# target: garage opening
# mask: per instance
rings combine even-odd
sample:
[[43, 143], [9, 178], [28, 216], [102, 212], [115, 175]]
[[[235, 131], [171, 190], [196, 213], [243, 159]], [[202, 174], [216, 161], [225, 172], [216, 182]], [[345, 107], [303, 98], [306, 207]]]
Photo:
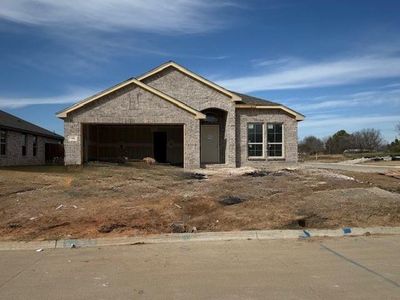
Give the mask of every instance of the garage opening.
[[83, 154], [84, 162], [95, 161], [120, 162], [125, 161], [136, 161], [141, 160], [146, 157], [152, 157], [159, 163], [167, 163], [179, 166], [183, 166], [183, 125], [121, 125], [99, 124], [83, 124]]

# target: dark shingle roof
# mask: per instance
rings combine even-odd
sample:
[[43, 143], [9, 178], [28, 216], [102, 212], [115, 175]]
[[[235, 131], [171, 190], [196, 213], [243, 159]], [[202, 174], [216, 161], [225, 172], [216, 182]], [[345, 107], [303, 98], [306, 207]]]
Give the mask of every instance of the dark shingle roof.
[[29, 133], [31, 134], [43, 136], [60, 140], [64, 139], [63, 137], [57, 134], [45, 129], [26, 121], [15, 116], [0, 110], [0, 128], [3, 128], [20, 132]]
[[281, 104], [267, 100], [244, 94], [239, 93], [232, 91], [234, 93], [242, 98], [242, 102], [245, 104], [256, 105], [274, 106], [278, 106], [281, 105]]

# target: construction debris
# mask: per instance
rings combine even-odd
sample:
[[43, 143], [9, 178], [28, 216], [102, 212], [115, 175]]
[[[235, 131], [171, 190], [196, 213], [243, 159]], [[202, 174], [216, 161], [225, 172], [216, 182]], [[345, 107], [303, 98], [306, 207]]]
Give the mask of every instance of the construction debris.
[[103, 225], [99, 228], [96, 230], [101, 233], [109, 233], [116, 229], [126, 227], [126, 225], [125, 224], [117, 223], [114, 223], [110, 224]]
[[229, 196], [225, 198], [224, 198], [218, 202], [226, 206], [238, 204], [243, 202], [246, 201], [242, 199], [239, 197], [233, 196]]
[[379, 174], [391, 177], [398, 179], [400, 179], [400, 169], [399, 171], [395, 170], [392, 171], [384, 173], [379, 173]]
[[185, 222], [175, 222], [171, 224], [171, 228], [173, 233], [182, 233], [186, 232], [186, 227], [184, 223]]
[[156, 160], [153, 158], [149, 157], [145, 157], [144, 159], [143, 157], [143, 162], [144, 162], [149, 165], [152, 165], [156, 163]]
[[186, 173], [188, 174], [188, 178], [191, 179], [201, 180], [208, 179], [208, 176], [205, 174], [196, 172], [194, 173]]
[[244, 172], [244, 176], [259, 177], [263, 177], [268, 175], [272, 172], [270, 172], [263, 170], [254, 170], [256, 171], [253, 171], [245, 173]]

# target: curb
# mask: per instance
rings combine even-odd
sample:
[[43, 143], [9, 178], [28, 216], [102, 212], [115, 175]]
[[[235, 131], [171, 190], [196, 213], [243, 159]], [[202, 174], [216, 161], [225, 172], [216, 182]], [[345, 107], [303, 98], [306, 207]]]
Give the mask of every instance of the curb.
[[381, 227], [351, 228], [348, 227], [340, 229], [316, 229], [294, 230], [263, 230], [243, 231], [221, 232], [180, 233], [163, 234], [133, 237], [111, 238], [87, 239], [68, 239], [44, 241], [14, 242], [0, 242], [0, 251], [13, 250], [59, 249], [97, 247], [148, 244], [187, 242], [227, 241], [236, 240], [261, 240], [284, 239], [306, 239], [316, 237], [338, 237], [351, 236], [374, 235], [400, 235], [400, 227]]

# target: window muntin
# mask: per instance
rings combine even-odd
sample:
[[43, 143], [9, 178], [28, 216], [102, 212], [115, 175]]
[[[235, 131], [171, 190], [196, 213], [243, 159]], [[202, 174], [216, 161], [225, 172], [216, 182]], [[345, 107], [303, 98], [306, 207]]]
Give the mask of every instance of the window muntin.
[[248, 157], [251, 158], [257, 158], [264, 157], [264, 149], [263, 124], [261, 123], [248, 123], [247, 129], [248, 143]]
[[38, 138], [37, 136], [33, 136], [33, 145], [32, 143], [33, 149], [33, 156], [36, 156], [37, 154], [37, 144]]
[[26, 156], [27, 148], [28, 139], [28, 135], [27, 134], [23, 134], [23, 138], [22, 151], [22, 156]]
[[283, 124], [279, 123], [268, 123], [267, 126], [267, 155], [268, 157], [277, 158], [281, 158], [284, 156], [283, 153]]
[[7, 132], [4, 130], [0, 130], [0, 155], [6, 155], [7, 136]]

